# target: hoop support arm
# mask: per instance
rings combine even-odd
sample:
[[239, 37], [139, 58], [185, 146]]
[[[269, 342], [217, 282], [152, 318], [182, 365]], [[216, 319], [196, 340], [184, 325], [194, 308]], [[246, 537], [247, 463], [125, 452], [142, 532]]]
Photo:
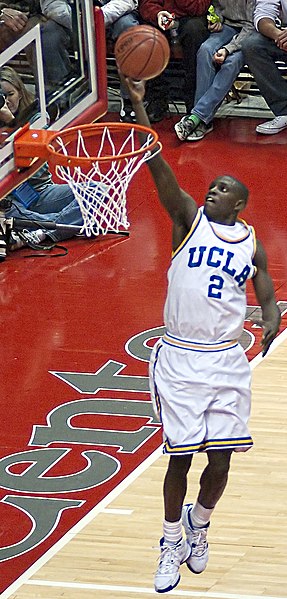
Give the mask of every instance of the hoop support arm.
[[50, 139], [55, 135], [55, 131], [44, 129], [30, 129], [28, 124], [16, 133], [14, 139], [14, 148], [15, 164], [17, 168], [29, 167], [35, 159], [40, 158], [47, 160], [48, 158], [48, 149], [47, 147]]

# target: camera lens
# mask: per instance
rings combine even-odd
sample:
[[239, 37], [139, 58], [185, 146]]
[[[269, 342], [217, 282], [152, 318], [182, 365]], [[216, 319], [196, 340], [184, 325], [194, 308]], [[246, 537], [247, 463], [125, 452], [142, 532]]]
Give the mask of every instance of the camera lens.
[[2, 109], [4, 105], [6, 100], [4, 94], [0, 92], [0, 109]]

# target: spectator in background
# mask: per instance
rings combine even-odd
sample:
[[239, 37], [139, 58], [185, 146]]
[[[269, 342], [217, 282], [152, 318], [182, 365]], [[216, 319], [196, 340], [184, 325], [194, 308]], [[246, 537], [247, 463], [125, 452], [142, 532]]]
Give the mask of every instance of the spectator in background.
[[0, 111], [0, 123], [2, 127], [6, 125], [14, 128], [19, 125], [19, 117], [26, 114], [28, 112], [32, 114], [31, 108], [36, 105], [34, 94], [27, 89], [23, 83], [22, 80], [15, 70], [7, 66], [0, 69], [0, 86], [1, 92], [5, 99], [5, 103]]
[[[15, 1], [11, 0], [0, 1], [0, 12], [1, 28], [0, 33], [0, 52], [3, 51], [19, 38], [37, 24], [40, 23], [42, 44], [45, 82], [47, 89], [56, 89], [63, 80], [65, 80], [72, 70], [68, 52], [72, 39], [72, 31], [71, 8], [68, 0], [19, 0]], [[27, 59], [31, 65], [36, 81], [37, 79], [36, 62], [32, 45], [26, 49]]]
[[[96, 0], [95, 4], [101, 8], [103, 13], [105, 26], [107, 30], [108, 35], [110, 34], [112, 41], [115, 42], [121, 33], [127, 29], [133, 26], [139, 25], [138, 0]], [[129, 96], [127, 91], [122, 84], [120, 88], [121, 96], [120, 121], [123, 122], [135, 122], [135, 116]]]
[[[194, 98], [196, 82], [196, 55], [200, 46], [208, 37], [207, 21], [206, 16], [208, 8], [210, 4], [210, 0], [140, 0], [139, 5], [139, 9], [140, 15], [144, 21], [155, 26], [168, 33], [178, 24], [178, 39], [182, 48], [182, 56], [185, 75], [184, 90], [184, 97], [187, 113], [189, 113], [194, 104]], [[168, 84], [164, 71], [160, 76], [148, 82], [146, 99], [148, 100], [147, 110], [150, 122], [157, 122], [163, 119], [168, 109]], [[166, 26], [165, 22], [166, 18], [169, 19], [169, 24]]]
[[242, 48], [246, 62], [255, 78], [257, 84], [262, 95], [275, 116], [272, 120], [261, 124], [256, 127], [257, 132], [263, 134], [275, 134], [287, 129], [287, 82], [275, 61], [282, 61], [287, 64], [287, 0], [257, 0], [254, 16], [254, 23], [256, 30], [252, 35], [244, 41]]
[[214, 0], [213, 5], [218, 19], [213, 22], [209, 21], [208, 27], [211, 35], [200, 47], [197, 54], [197, 77], [195, 103], [189, 115], [183, 117], [180, 122], [175, 125], [176, 134], [181, 141], [196, 141], [200, 140], [213, 129], [213, 119], [216, 111], [227, 94], [245, 62], [241, 47], [242, 42], [251, 34], [254, 28], [253, 23], [254, 0]]
[[[23, 218], [35, 221], [40, 225], [37, 231], [30, 230], [36, 227], [28, 225], [21, 235], [14, 234], [10, 250], [17, 249], [29, 243], [37, 245], [43, 242], [57, 242], [71, 237], [75, 234], [67, 230], [51, 230], [47, 231], [41, 227], [41, 221], [51, 221], [61, 224], [70, 224], [82, 226], [83, 222], [78, 202], [68, 184], [55, 184], [52, 180], [52, 176], [46, 163], [32, 176], [7, 196], [6, 200], [10, 200], [11, 206], [6, 212], [6, 218], [14, 217]], [[0, 110], [0, 121], [5, 123], [14, 129], [18, 122], [21, 121], [22, 111], [26, 111], [29, 106], [29, 102], [33, 104], [33, 95], [28, 92], [18, 74], [11, 67], [3, 67], [0, 71], [0, 85], [6, 101], [4, 105]]]

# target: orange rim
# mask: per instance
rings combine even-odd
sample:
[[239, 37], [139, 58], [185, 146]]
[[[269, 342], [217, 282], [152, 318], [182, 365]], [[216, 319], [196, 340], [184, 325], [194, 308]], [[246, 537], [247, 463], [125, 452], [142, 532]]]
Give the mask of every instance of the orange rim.
[[[80, 166], [87, 166], [95, 162], [99, 162], [118, 161], [135, 157], [143, 154], [152, 150], [158, 142], [158, 134], [149, 127], [136, 124], [111, 122], [104, 122], [102, 123], [86, 124], [65, 129], [57, 132], [49, 138], [47, 145], [48, 157], [49, 162], [58, 165], [73, 167]], [[101, 134], [106, 127], [111, 133], [118, 132], [135, 130], [137, 133], [141, 133], [152, 136], [151, 140], [145, 147], [141, 147], [132, 151], [120, 154], [105, 156], [90, 156], [90, 157], [71, 155], [66, 155], [54, 148], [53, 143], [59, 137], [62, 139], [68, 151], [68, 146], [70, 142], [74, 142], [78, 135], [78, 131], [82, 131], [85, 138]]]

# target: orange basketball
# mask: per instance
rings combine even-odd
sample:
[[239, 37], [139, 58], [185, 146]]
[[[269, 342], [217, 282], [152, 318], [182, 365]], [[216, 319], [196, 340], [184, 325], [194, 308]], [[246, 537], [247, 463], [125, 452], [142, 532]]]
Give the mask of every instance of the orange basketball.
[[169, 44], [165, 36], [159, 30], [152, 26], [146, 25], [139, 25], [126, 29], [118, 38], [115, 45], [115, 55], [118, 66], [123, 74], [135, 80], [147, 79], [151, 79], [159, 75], [165, 68], [169, 62], [170, 54]]

